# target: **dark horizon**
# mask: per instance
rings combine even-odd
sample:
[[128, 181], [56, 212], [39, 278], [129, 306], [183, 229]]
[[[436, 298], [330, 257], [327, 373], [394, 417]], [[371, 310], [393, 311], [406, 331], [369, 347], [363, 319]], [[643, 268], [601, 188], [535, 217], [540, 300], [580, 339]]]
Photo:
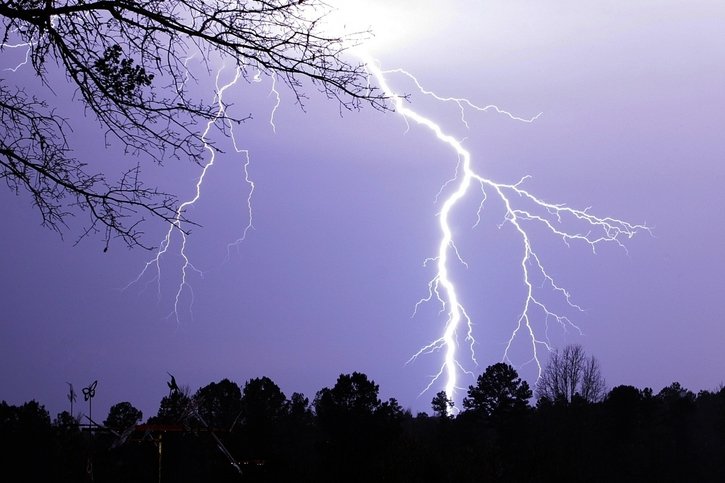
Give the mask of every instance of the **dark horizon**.
[[[431, 414], [409, 414], [393, 399], [381, 399], [378, 385], [364, 373], [340, 374], [334, 385], [320, 389], [313, 399], [297, 394], [285, 397], [273, 380], [264, 377], [250, 380], [241, 387], [226, 379], [206, 385], [191, 395], [179, 389], [171, 375], [168, 394], [161, 400], [158, 414], [144, 419], [136, 407], [124, 401], [114, 405], [102, 424], [86, 425], [64, 412], [52, 421], [42, 406], [32, 401], [17, 407], [0, 402], [0, 432], [9, 457], [6, 469], [51, 481], [223, 481], [411, 481], [684, 481], [720, 482], [725, 475], [723, 424], [725, 390], [695, 394], [675, 382], [658, 392], [621, 384], [604, 393], [591, 392], [592, 384], [581, 379], [570, 393], [566, 381], [547, 393], [538, 388], [536, 405], [528, 404], [532, 391], [509, 364], [499, 363], [487, 367], [468, 391], [460, 414], [448, 416], [449, 401], [442, 390], [431, 402]], [[559, 368], [578, 372], [587, 368], [570, 357]]]

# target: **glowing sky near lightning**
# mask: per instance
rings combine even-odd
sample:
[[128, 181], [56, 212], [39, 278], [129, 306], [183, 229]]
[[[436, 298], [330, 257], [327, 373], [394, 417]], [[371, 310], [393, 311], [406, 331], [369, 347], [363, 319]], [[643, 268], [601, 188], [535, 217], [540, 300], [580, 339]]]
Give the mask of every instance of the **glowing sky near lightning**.
[[[237, 143], [251, 154], [249, 172], [255, 183], [254, 230], [227, 255], [227, 244], [239, 238], [248, 223], [243, 156], [235, 154], [230, 141], [207, 181], [211, 187], [190, 215], [203, 225], [192, 233], [189, 250], [205, 277], [193, 275], [194, 304], [182, 310], [180, 321], [168, 319], [177, 273], [168, 271], [159, 297], [154, 282], [121, 292], [150, 256], [115, 246], [105, 255], [92, 239], [76, 247], [41, 228], [28, 200], [0, 190], [3, 208], [0, 354], [0, 398], [17, 403], [36, 397], [54, 413], [66, 408], [66, 380], [79, 387], [99, 379], [94, 413], [127, 399], [151, 416], [165, 392], [166, 370], [193, 389], [227, 376], [239, 382], [268, 374], [288, 394], [297, 390], [311, 397], [340, 373], [361, 370], [379, 383], [383, 394], [414, 410], [428, 410], [433, 393], [417, 395], [439, 368], [440, 358], [432, 354], [405, 365], [410, 356], [440, 335], [439, 306], [425, 305], [411, 318], [415, 303], [426, 295], [432, 267], [422, 262], [436, 253], [440, 188], [454, 173], [458, 159], [424, 130], [397, 117], [368, 110], [339, 117], [337, 107], [313, 95], [302, 113], [283, 89], [273, 131], [268, 116], [276, 101], [265, 79], [231, 91], [237, 112], [255, 116], [237, 131]], [[652, 226], [655, 237], [640, 236], [626, 242], [628, 253], [613, 246], [601, 247], [595, 257], [586, 246], [566, 246], [538, 231], [532, 233], [550, 270], [585, 311], [571, 314], [585, 335], [551, 328], [554, 343], [578, 342], [599, 358], [608, 383], [660, 388], [676, 380], [692, 390], [712, 389], [725, 380], [723, 292], [723, 207], [725, 99], [723, 95], [725, 42], [720, 32], [725, 10], [718, 1], [610, 2], [594, 7], [571, 1], [552, 1], [545, 7], [519, 1], [406, 2], [398, 0], [379, 25], [378, 41], [368, 47], [384, 69], [406, 68], [426, 87], [444, 96], [466, 97], [479, 104], [495, 104], [525, 118], [544, 113], [534, 124], [520, 123], [492, 113], [467, 112], [467, 129], [455, 105], [437, 103], [424, 96], [411, 96], [411, 105], [445, 123], [473, 154], [476, 171], [499, 182], [512, 183], [529, 174], [528, 187], [542, 198]], [[501, 224], [500, 205], [486, 205], [476, 229], [477, 198], [453, 215], [457, 247], [468, 268], [457, 263], [454, 274], [477, 332], [479, 371], [500, 359], [517, 316], [521, 291], [518, 241]], [[182, 164], [148, 172], [152, 180], [192, 197], [198, 167]], [[395, 88], [412, 94], [415, 86], [403, 76], [394, 77]], [[163, 238], [163, 226], [148, 230], [152, 241]], [[512, 357], [518, 364], [526, 360], [523, 346]], [[524, 365], [521, 374], [532, 381], [533, 367]], [[89, 137], [88, 153], [102, 148]]]

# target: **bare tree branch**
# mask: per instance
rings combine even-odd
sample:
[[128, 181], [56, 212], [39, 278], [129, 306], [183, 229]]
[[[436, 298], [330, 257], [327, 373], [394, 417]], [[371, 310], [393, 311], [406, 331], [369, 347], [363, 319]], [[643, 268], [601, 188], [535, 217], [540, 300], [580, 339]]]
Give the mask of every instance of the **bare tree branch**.
[[[11, 40], [27, 44], [31, 68], [51, 94], [48, 68], [60, 67], [87, 109], [105, 128], [107, 142], [118, 141], [129, 155], [140, 155], [160, 163], [167, 158], [183, 158], [200, 162], [204, 147], [198, 123], [217, 119], [220, 127], [246, 118], [218, 118], [218, 109], [211, 103], [193, 99], [186, 84], [188, 73], [186, 63], [193, 52], [200, 52], [207, 64], [223, 58], [233, 59], [248, 81], [259, 72], [282, 80], [293, 92], [298, 104], [304, 109], [305, 86], [308, 82], [344, 109], [357, 109], [365, 105], [387, 110], [386, 96], [369, 84], [363, 64], [347, 62], [344, 52], [367, 36], [367, 32], [344, 37], [326, 36], [319, 24], [329, 8], [320, 0], [223, 1], [187, 0], [172, 2], [157, 0], [86, 1], [18, 0], [0, 2], [0, 26], [3, 30], [1, 51]], [[111, 183], [104, 175], [87, 173], [88, 164], [74, 158], [67, 133], [72, 124], [49, 106], [48, 101], [0, 82], [0, 117], [5, 121], [0, 129], [0, 175], [14, 191], [29, 191], [41, 214], [44, 224], [60, 232], [67, 217], [79, 208], [89, 213], [91, 222], [82, 236], [103, 230], [107, 248], [112, 237], [120, 237], [130, 246], [143, 246], [140, 225], [146, 215], [173, 223], [177, 202], [176, 197], [142, 185], [139, 165]]]
[[581, 345], [567, 345], [562, 351], [557, 350], [553, 352], [536, 385], [536, 395], [538, 399], [546, 398], [550, 401], [570, 403], [575, 397], [580, 397], [589, 402], [600, 402], [606, 394], [606, 383], [601, 373], [597, 359], [593, 356], [587, 356]]

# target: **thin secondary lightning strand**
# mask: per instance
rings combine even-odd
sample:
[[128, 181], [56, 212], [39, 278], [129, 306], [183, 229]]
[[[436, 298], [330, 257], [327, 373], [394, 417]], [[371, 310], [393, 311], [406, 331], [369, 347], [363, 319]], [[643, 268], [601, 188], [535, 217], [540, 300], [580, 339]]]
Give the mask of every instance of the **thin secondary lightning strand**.
[[[227, 262], [231, 255], [231, 249], [234, 247], [239, 248], [240, 244], [246, 240], [247, 235], [250, 230], [254, 229], [253, 218], [252, 199], [256, 186], [250, 177], [249, 172], [250, 159], [248, 150], [239, 148], [235, 137], [232, 123], [228, 121], [228, 124], [234, 148], [237, 153], [245, 155], [246, 160], [243, 167], [244, 169], [245, 181], [250, 188], [246, 202], [248, 215], [248, 223], [240, 237], [227, 245]], [[273, 132], [276, 133], [275, 115], [281, 104], [281, 96], [277, 88], [275, 75], [271, 75], [271, 85], [269, 95], [275, 97], [275, 103], [270, 113], [269, 122]], [[257, 69], [257, 71], [253, 78], [253, 82], [261, 82], [262, 78], [262, 73], [261, 69]]]
[[[600, 217], [590, 214], [588, 209], [580, 210], [561, 204], [553, 204], [536, 197], [522, 187], [528, 176], [513, 184], [499, 183], [477, 174], [472, 167], [472, 155], [458, 140], [449, 134], [435, 121], [408, 107], [403, 98], [391, 88], [387, 78], [391, 74], [401, 74], [412, 80], [419, 91], [441, 102], [454, 102], [460, 108], [462, 123], [468, 126], [465, 117], [466, 108], [481, 111], [491, 110], [517, 121], [533, 122], [540, 114], [530, 119], [521, 118], [493, 105], [481, 107], [464, 98], [443, 97], [425, 89], [413, 75], [402, 69], [383, 71], [370, 56], [362, 52], [360, 56], [378, 85], [392, 101], [395, 111], [405, 119], [429, 129], [439, 141], [451, 148], [459, 158], [455, 176], [444, 185], [439, 194], [449, 185], [453, 185], [453, 192], [443, 199], [439, 217], [440, 240], [436, 257], [428, 260], [436, 263], [435, 275], [428, 284], [428, 295], [419, 301], [416, 307], [435, 298], [447, 316], [442, 335], [415, 353], [408, 362], [422, 355], [438, 351], [444, 351], [443, 361], [438, 372], [420, 394], [426, 393], [441, 377], [445, 379], [445, 393], [452, 402], [459, 388], [458, 377], [460, 372], [471, 374], [458, 359], [459, 340], [462, 336], [469, 346], [471, 360], [477, 365], [472, 322], [461, 301], [455, 283], [450, 274], [451, 255], [465, 265], [456, 247], [450, 222], [451, 212], [476, 184], [480, 189], [481, 201], [478, 208], [476, 226], [479, 222], [483, 205], [489, 194], [494, 194], [502, 201], [505, 208], [504, 221], [511, 225], [521, 240], [522, 252], [520, 264], [525, 294], [519, 317], [504, 350], [503, 360], [510, 363], [509, 355], [513, 342], [522, 334], [528, 339], [532, 354], [530, 362], [536, 363], [539, 377], [542, 371], [540, 349], [552, 350], [548, 337], [548, 324], [551, 319], [565, 328], [572, 328], [580, 332], [580, 328], [568, 318], [551, 310], [536, 296], [533, 281], [535, 275], [544, 280], [542, 284], [560, 296], [569, 307], [581, 310], [571, 299], [569, 292], [559, 285], [547, 271], [532, 246], [531, 238], [526, 230], [526, 223], [540, 224], [566, 244], [575, 241], [588, 244], [594, 252], [600, 243], [612, 242], [622, 247], [621, 238], [632, 238], [636, 233], [649, 228], [610, 217]], [[532, 324], [532, 318], [537, 315], [543, 319], [547, 329], [543, 335], [538, 335]], [[569, 231], [564, 225], [578, 222], [586, 227], [587, 232]], [[529, 209], [520, 208], [520, 204], [528, 205]]]
[[248, 149], [243, 149], [238, 146], [232, 122], [228, 120], [227, 125], [230, 130], [230, 134], [235, 152], [244, 155], [243, 171], [245, 182], [249, 187], [246, 203], [248, 222], [243, 231], [241, 236], [235, 241], [227, 245], [227, 261], [229, 260], [231, 253], [231, 248], [236, 247], [238, 248], [241, 243], [246, 240], [247, 235], [250, 230], [254, 229], [252, 200], [256, 186], [249, 173], [249, 168], [251, 161]]
[[33, 45], [30, 43], [21, 43], [17, 44], [0, 44], [0, 48], [8, 48], [12, 49], [19, 48], [26, 48], [24, 60], [18, 64], [14, 67], [7, 67], [2, 70], [6, 71], [17, 72], [20, 68], [28, 64], [31, 51]]
[[194, 297], [192, 286], [187, 282], [191, 270], [203, 277], [203, 272], [195, 267], [191, 261], [186, 251], [187, 237], [184, 227], [185, 213], [200, 199], [205, 178], [209, 170], [215, 165], [217, 151], [209, 144], [207, 137], [213, 126], [220, 121], [225, 122], [229, 128], [235, 151], [245, 156], [243, 167], [245, 179], [250, 188], [247, 204], [250, 217], [243, 236], [252, 228], [251, 207], [251, 199], [255, 184], [250, 179], [248, 169], [250, 160], [248, 151], [238, 147], [231, 122], [226, 117], [226, 106], [224, 102], [224, 93], [241, 79], [242, 67], [237, 67], [233, 79], [220, 87], [220, 77], [224, 67], [217, 70], [215, 82], [216, 90], [215, 99], [217, 106], [217, 111], [214, 117], [208, 121], [202, 134], [201, 139], [209, 155], [196, 182], [194, 196], [179, 206], [165, 236], [161, 242], [155, 256], [147, 262], [137, 277], [128, 284], [125, 288], [137, 283], [142, 279], [149, 270], [155, 270], [155, 275], [151, 282], [156, 281], [158, 297], [161, 296], [161, 260], [169, 250], [175, 234], [180, 237], [180, 243], [179, 254], [183, 260], [180, 271], [181, 279], [175, 293], [173, 308], [169, 315], [175, 317], [177, 324], [180, 324], [179, 308], [185, 291], [189, 291], [189, 310], [192, 306]]

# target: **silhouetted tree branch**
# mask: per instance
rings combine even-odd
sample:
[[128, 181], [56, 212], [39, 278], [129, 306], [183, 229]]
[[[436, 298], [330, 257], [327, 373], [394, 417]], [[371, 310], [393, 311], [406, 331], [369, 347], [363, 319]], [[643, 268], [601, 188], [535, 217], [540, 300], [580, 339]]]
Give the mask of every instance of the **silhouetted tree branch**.
[[579, 345], [568, 345], [562, 350], [553, 352], [536, 385], [536, 396], [540, 399], [544, 398], [554, 402], [571, 403], [574, 397], [579, 397], [588, 402], [600, 402], [606, 394], [606, 383], [601, 373], [597, 359], [593, 356], [587, 356], [583, 348]]
[[[1, 48], [20, 43], [27, 44], [29, 67], [51, 94], [52, 90], [48, 68], [59, 67], [76, 91], [78, 98], [106, 130], [106, 142], [119, 141], [127, 154], [143, 155], [158, 162], [171, 157], [199, 160], [205, 149], [198, 123], [216, 119], [219, 110], [208, 101], [196, 101], [189, 92], [187, 62], [192, 55], [199, 52], [210, 71], [212, 62], [223, 58], [232, 59], [248, 80], [260, 73], [278, 78], [292, 90], [300, 107], [304, 107], [306, 80], [344, 109], [355, 109], [367, 104], [385, 110], [385, 95], [369, 85], [364, 66], [344, 59], [345, 50], [359, 42], [367, 33], [345, 37], [326, 36], [319, 25], [329, 8], [320, 0], [223, 1], [185, 0], [170, 2], [155, 0], [86, 1], [15, 0], [0, 2]], [[142, 245], [140, 225], [146, 215], [172, 223], [178, 218], [176, 197], [142, 185], [138, 166], [112, 182], [101, 173], [89, 172], [88, 164], [73, 157], [67, 134], [72, 125], [44, 100], [0, 79], [0, 175], [14, 192], [29, 191], [45, 225], [61, 232], [75, 207], [90, 213], [90, 223], [82, 236], [102, 230], [107, 244], [117, 236], [131, 246]], [[240, 122], [245, 119], [224, 118], [224, 122]]]

